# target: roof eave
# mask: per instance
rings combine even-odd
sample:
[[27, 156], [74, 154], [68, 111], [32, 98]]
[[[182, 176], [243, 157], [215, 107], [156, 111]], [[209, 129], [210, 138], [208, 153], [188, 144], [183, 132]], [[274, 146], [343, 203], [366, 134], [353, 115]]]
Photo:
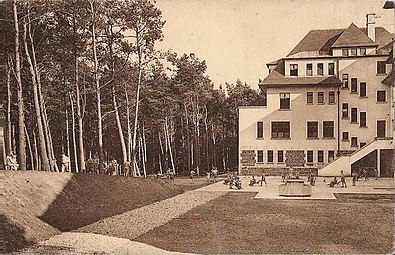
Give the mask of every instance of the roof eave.
[[336, 45], [332, 45], [331, 48], [346, 48], [344, 47], [350, 48], [365, 47], [376, 47], [376, 48], [380, 45], [378, 44], [361, 44], [357, 45], [342, 45], [340, 46]]

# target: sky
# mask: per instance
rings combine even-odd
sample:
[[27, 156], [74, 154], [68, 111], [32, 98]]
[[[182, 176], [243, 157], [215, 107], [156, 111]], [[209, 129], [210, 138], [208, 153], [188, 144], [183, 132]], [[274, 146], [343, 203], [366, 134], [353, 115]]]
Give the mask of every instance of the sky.
[[163, 30], [164, 36], [163, 41], [158, 43], [158, 48], [164, 50], [170, 49], [180, 55], [184, 53], [194, 53], [201, 60], [206, 60], [207, 66], [207, 73], [217, 88], [226, 82], [233, 83], [238, 79], [249, 84], [252, 88], [257, 88], [258, 80], [266, 77], [268, 73], [266, 63], [286, 56], [307, 33], [312, 29], [347, 28], [352, 22], [359, 27], [365, 27], [367, 13], [376, 13], [376, 25], [385, 27], [389, 31], [394, 33], [394, 10], [383, 10], [384, 1], [376, 0], [239, 0], [157, 0], [157, 6], [162, 12], [163, 19], [166, 23]]

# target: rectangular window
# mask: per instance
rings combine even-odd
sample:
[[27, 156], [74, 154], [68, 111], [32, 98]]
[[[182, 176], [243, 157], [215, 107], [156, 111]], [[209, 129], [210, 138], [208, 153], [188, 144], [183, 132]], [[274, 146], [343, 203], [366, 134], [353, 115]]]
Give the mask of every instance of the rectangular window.
[[280, 109], [290, 109], [290, 93], [280, 93]]
[[358, 81], [357, 83], [357, 78], [351, 78], [351, 92], [357, 92], [357, 85]]
[[325, 103], [324, 98], [324, 92], [318, 92], [318, 103], [320, 104], [324, 104]]
[[257, 138], [260, 139], [258, 138], [263, 138], [263, 129], [264, 131], [263, 126], [263, 122], [257, 122]]
[[335, 104], [335, 92], [334, 91], [330, 91], [329, 94], [329, 104]]
[[360, 148], [364, 148], [362, 147], [366, 146], [366, 142], [360, 142]]
[[386, 62], [384, 61], [377, 61], [377, 74], [386, 74]]
[[267, 106], [267, 91], [268, 90], [264, 89], [259, 90], [261, 91], [262, 98], [262, 102], [263, 106]]
[[342, 49], [342, 55], [344, 56], [348, 56], [349, 54], [349, 53], [348, 49]]
[[324, 163], [324, 151], [322, 150], [318, 150], [318, 152], [317, 159], [318, 163]]
[[349, 141], [349, 132], [342, 132], [342, 141]]
[[353, 56], [357, 56], [357, 48], [352, 48], [350, 51], [350, 55]]
[[367, 126], [366, 121], [366, 112], [360, 112], [360, 127], [365, 127]]
[[290, 122], [272, 122], [272, 126], [271, 137], [274, 138], [290, 138]]
[[262, 150], [258, 150], [257, 153], [257, 163], [263, 163], [264, 161], [264, 151]]
[[366, 82], [360, 82], [360, 97], [366, 97], [367, 95], [367, 91]]
[[314, 99], [313, 98], [313, 92], [307, 92], [307, 102], [308, 104], [312, 104]]
[[334, 75], [334, 70], [335, 72], [334, 67], [334, 63], [328, 63], [328, 75]]
[[366, 55], [366, 48], [361, 48], [360, 51], [360, 55], [362, 56]]
[[313, 74], [313, 66], [310, 62], [309, 64], [306, 64], [306, 76], [312, 76]]
[[298, 64], [290, 64], [290, 76], [298, 76]]
[[342, 74], [342, 88], [346, 88], [350, 87], [348, 86], [348, 82], [349, 78], [348, 79], [348, 74]]
[[313, 163], [313, 151], [309, 150], [308, 152], [307, 150], [307, 163]]
[[358, 147], [358, 141], [357, 137], [351, 137], [351, 146], [354, 147]]
[[376, 128], [377, 136], [378, 138], [382, 138], [386, 137], [386, 121], [384, 120], [377, 120]]
[[318, 122], [316, 121], [312, 122], [307, 122], [307, 137], [310, 138], [318, 138]]
[[357, 123], [357, 108], [351, 108], [351, 123]]
[[334, 136], [334, 121], [323, 121], [323, 137], [326, 138], [333, 138]]
[[323, 63], [317, 63], [317, 75], [318, 75], [322, 76], [324, 72], [324, 70]]
[[269, 163], [273, 163], [274, 161], [274, 155], [272, 150], [268, 150], [267, 153], [268, 153], [267, 158], [268, 156], [267, 161]]
[[284, 155], [282, 150], [279, 150], [278, 153], [278, 163], [283, 163], [284, 161]]
[[330, 162], [334, 160], [334, 151], [333, 150], [329, 150], [328, 153], [328, 162]]
[[377, 102], [384, 102], [388, 101], [386, 99], [386, 91], [384, 90], [381, 90], [377, 91]]
[[342, 118], [346, 118], [350, 117], [348, 115], [348, 103], [342, 103]]

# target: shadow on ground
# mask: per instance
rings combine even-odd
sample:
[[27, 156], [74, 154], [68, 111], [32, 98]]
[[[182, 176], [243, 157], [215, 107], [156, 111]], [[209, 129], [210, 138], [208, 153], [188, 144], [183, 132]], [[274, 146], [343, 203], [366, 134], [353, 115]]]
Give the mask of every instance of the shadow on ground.
[[165, 181], [154, 179], [130, 178], [126, 178], [119, 176], [111, 176], [84, 174], [75, 174], [48, 208], [39, 218], [44, 221], [62, 231], [69, 231], [95, 222], [105, 218], [126, 212], [176, 195], [183, 191], [171, 183]]
[[0, 253], [6, 253], [11, 252], [15, 250], [21, 249], [27, 246], [32, 244], [32, 242], [30, 242], [25, 238], [24, 233], [25, 235], [25, 230], [12, 222], [12, 221], [8, 219], [8, 217], [3, 214], [0, 214], [0, 222], [1, 226], [0, 233], [0, 239], [3, 243], [0, 243]]

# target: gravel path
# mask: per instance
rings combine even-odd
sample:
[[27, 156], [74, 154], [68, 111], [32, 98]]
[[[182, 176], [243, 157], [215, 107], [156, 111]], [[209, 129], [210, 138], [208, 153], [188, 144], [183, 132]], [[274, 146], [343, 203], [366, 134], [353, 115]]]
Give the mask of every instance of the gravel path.
[[205, 191], [203, 187], [201, 189], [190, 191], [165, 200], [148, 205], [128, 212], [104, 219], [78, 229], [72, 232], [79, 232], [100, 234], [105, 235], [132, 240], [137, 237], [155, 228], [163, 225], [175, 218], [176, 218], [182, 215], [196, 207], [204, 204], [227, 193], [229, 191]]

